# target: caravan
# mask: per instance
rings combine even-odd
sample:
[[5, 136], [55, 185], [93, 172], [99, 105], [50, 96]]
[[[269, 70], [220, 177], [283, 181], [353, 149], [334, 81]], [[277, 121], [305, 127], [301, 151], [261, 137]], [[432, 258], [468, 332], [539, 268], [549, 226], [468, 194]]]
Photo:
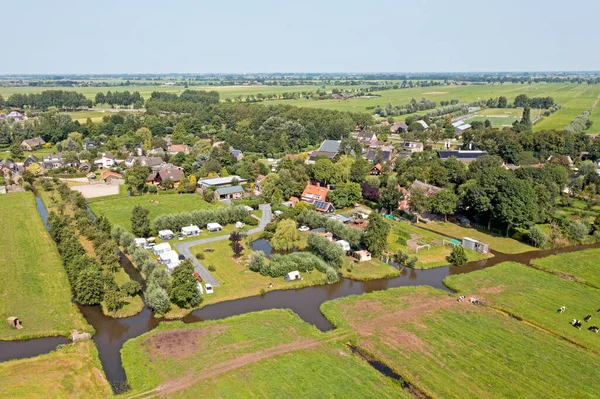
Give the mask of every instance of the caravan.
[[182, 227], [181, 232], [183, 235], [188, 237], [193, 236], [199, 236], [201, 231], [199, 227], [194, 225], [191, 225], [189, 226]]
[[299, 272], [300, 271], [292, 271], [288, 273], [284, 276], [285, 281], [303, 280], [302, 279]]

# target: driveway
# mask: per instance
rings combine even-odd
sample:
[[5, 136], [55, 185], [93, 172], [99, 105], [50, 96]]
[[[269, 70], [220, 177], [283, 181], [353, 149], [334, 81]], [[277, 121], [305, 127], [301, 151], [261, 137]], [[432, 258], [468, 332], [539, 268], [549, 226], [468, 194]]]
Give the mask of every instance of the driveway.
[[[196, 272], [198, 272], [204, 281], [214, 286], [218, 286], [219, 284], [217, 280], [197, 258], [191, 253], [190, 248], [194, 246], [228, 239], [230, 235], [226, 234], [226, 235], [217, 236], [198, 240], [178, 243], [174, 243], [173, 245], [179, 253], [192, 260]], [[262, 216], [258, 226], [248, 231], [247, 234], [254, 234], [263, 231], [266, 225], [271, 221], [272, 217], [271, 208], [270, 204], [261, 204], [259, 207], [262, 212]]]

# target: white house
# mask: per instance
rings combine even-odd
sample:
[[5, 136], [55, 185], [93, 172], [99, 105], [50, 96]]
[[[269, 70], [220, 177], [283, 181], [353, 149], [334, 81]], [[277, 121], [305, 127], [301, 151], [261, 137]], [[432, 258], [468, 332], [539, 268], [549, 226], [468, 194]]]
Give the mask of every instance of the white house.
[[222, 226], [220, 224], [216, 223], [208, 223], [207, 225], [207, 229], [209, 232], [213, 232], [220, 231], [222, 230]]
[[161, 263], [166, 266], [169, 270], [170, 271], [174, 268], [179, 265], [180, 261], [179, 262], [179, 257], [176, 251], [172, 250], [170, 250], [160, 254], [160, 263]]
[[170, 230], [162, 230], [158, 232], [159, 238], [162, 240], [172, 240], [174, 237], [174, 233]]
[[101, 158], [98, 159], [94, 161], [94, 163], [98, 168], [103, 169], [108, 169], [114, 167], [116, 164], [115, 160], [115, 156], [109, 153], [103, 153]]
[[181, 232], [184, 236], [195, 236], [199, 235], [201, 231], [199, 227], [194, 225], [192, 225], [188, 226], [182, 227]]
[[170, 251], [171, 249], [171, 245], [168, 243], [161, 243], [157, 245], [156, 245], [152, 248], [154, 255], [158, 256], [165, 252]]

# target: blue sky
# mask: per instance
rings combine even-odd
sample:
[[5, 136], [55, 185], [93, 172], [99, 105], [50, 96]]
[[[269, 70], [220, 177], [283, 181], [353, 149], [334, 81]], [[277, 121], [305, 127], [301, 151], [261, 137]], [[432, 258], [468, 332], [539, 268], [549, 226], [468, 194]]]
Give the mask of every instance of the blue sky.
[[96, 2], [31, 0], [13, 17], [3, 16], [4, 48], [0, 64], [0, 73], [167, 73], [322, 72], [506, 71], [600, 70], [597, 27], [600, 8], [600, 0], [547, 1], [533, 0], [479, 1], [467, 0], [443, 1], [424, 0], [404, 1], [308, 0], [300, 1], [270, 0], [172, 1], [132, 0]]

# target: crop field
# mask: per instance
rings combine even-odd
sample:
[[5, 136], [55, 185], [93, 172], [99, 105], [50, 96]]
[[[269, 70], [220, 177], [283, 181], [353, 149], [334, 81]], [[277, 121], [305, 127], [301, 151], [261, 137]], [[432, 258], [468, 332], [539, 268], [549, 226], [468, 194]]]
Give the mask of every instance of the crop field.
[[[16, 193], [0, 196], [0, 220], [4, 233], [0, 245], [0, 321], [0, 337], [5, 340], [60, 335], [69, 336], [73, 329], [89, 332], [89, 327], [75, 306], [71, 302], [71, 290], [56, 247], [43, 225], [41, 218], [36, 210], [33, 193]], [[6, 317], [17, 316], [23, 323], [24, 328], [19, 330], [9, 327], [6, 322]]]
[[[452, 252], [452, 248], [447, 245], [442, 245], [444, 240], [450, 240], [446, 237], [404, 222], [390, 222], [392, 227], [388, 239], [387, 249], [395, 255], [399, 249], [411, 256], [418, 256], [417, 268], [425, 269], [449, 265], [445, 258]], [[417, 252], [407, 246], [405, 242], [413, 237], [418, 237], [420, 244], [427, 244], [431, 245], [430, 249], [422, 249]], [[473, 261], [485, 259], [491, 257], [491, 254], [481, 254], [466, 248], [466, 252], [468, 261]], [[427, 224], [428, 227], [432, 224]]]
[[[599, 325], [600, 315], [596, 316], [596, 311], [600, 305], [600, 290], [572, 281], [568, 281], [552, 274], [513, 262], [506, 262], [483, 270], [447, 277], [444, 281], [445, 285], [469, 297], [473, 296], [488, 306], [499, 309], [536, 325], [557, 335], [594, 351], [600, 354], [600, 338], [595, 333], [585, 330], [590, 325]], [[573, 318], [581, 320], [588, 314], [594, 315], [589, 324], [583, 323], [582, 331], [575, 328], [569, 324]], [[566, 307], [564, 314], [556, 311], [562, 306]]]
[[0, 363], [0, 398], [80, 398], [84, 399], [109, 398], [112, 394], [109, 384], [104, 375], [94, 343], [90, 340], [70, 344], [60, 348], [53, 352], [32, 358], [4, 362]]
[[[149, 218], [151, 222], [158, 216], [164, 214], [174, 214], [199, 210], [215, 209], [223, 205], [219, 203], [212, 204], [205, 201], [197, 194], [169, 194], [165, 195], [155, 194], [147, 194], [140, 196], [135, 196], [91, 202], [88, 204], [96, 216], [104, 215], [114, 225], [118, 225], [131, 232], [131, 224], [130, 220], [133, 208], [137, 205], [143, 206], [150, 211]], [[151, 200], [155, 201], [152, 203], [148, 202]]]
[[535, 266], [539, 268], [556, 274], [569, 276], [580, 282], [581, 282], [600, 289], [600, 265], [598, 261], [600, 254], [600, 249], [587, 249], [589, 250], [560, 254], [538, 259], [534, 259], [531, 263]]
[[163, 323], [155, 330], [127, 342], [121, 351], [124, 365], [132, 390], [129, 394], [133, 395], [138, 392], [159, 393], [162, 397], [195, 398], [200, 391], [206, 397], [246, 398], [251, 397], [345, 397], [410, 398], [409, 394], [403, 391], [399, 384], [376, 371], [363, 360], [353, 354], [341, 343], [351, 335], [347, 332], [322, 333], [287, 310], [270, 310], [233, 317], [224, 320], [185, 324], [179, 322]]
[[553, 97], [556, 103], [560, 104], [562, 108], [550, 116], [539, 122], [534, 125], [534, 131], [539, 131], [549, 129], [561, 129], [567, 126], [573, 119], [584, 111], [591, 108], [600, 94], [600, 85], [569, 85], [558, 90], [552, 91], [549, 95]]
[[429, 287], [406, 287], [357, 296], [348, 297], [324, 303], [320, 309], [339, 328], [349, 327], [359, 334], [358, 345], [391, 368], [429, 397], [466, 399], [471, 398], [549, 398], [598, 397], [597, 386], [599, 355], [512, 318], [481, 306], [472, 305], [467, 301], [457, 302], [455, 296]]

